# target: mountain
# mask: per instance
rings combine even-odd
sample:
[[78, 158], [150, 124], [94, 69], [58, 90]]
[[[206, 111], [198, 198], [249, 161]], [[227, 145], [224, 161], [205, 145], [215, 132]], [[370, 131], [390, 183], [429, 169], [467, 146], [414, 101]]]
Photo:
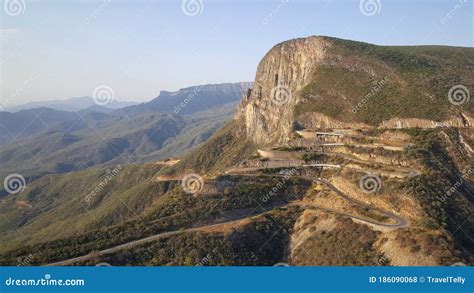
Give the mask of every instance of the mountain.
[[[24, 191], [2, 197], [0, 209], [4, 219], [0, 227], [3, 237], [0, 249], [0, 264], [13, 266], [27, 257], [31, 264], [76, 265], [93, 265], [104, 262], [114, 265], [272, 265], [283, 263], [294, 266], [322, 265], [375, 266], [426, 266], [474, 264], [473, 222], [474, 166], [474, 128], [472, 124], [472, 104], [461, 95], [450, 96], [451, 87], [472, 89], [472, 48], [428, 47], [384, 47], [326, 37], [311, 37], [284, 42], [271, 49], [260, 62], [252, 89], [243, 98], [233, 119], [199, 146], [175, 159], [171, 158], [155, 164], [131, 164], [92, 168], [76, 172], [46, 175], [28, 184]], [[192, 117], [206, 119], [205, 111], [180, 118]], [[135, 115], [146, 120], [149, 114], [144, 112]], [[431, 96], [426, 106], [425, 94]]]
[[[39, 108], [48, 108], [63, 111], [76, 112], [96, 105], [96, 104], [93, 98], [88, 96], [82, 97], [77, 97], [61, 100], [51, 100], [31, 102], [27, 103], [23, 105], [15, 105], [9, 106], [6, 110], [12, 113], [30, 109]], [[107, 103], [106, 108], [111, 109], [117, 109], [129, 106], [132, 106], [138, 104], [135, 102], [125, 102], [114, 100], [109, 103]]]
[[[105, 164], [122, 164], [155, 161], [183, 153], [203, 142], [233, 116], [239, 99], [246, 89], [245, 83], [233, 84], [205, 86], [195, 101], [200, 103], [206, 99], [204, 95], [209, 95], [209, 101], [204, 102], [212, 109], [203, 108], [204, 103], [196, 106], [190, 103], [188, 109], [193, 109], [199, 112], [186, 111], [192, 115], [175, 114], [171, 111], [159, 111], [150, 104], [139, 105], [141, 109], [146, 109], [138, 116], [139, 109], [127, 108], [135, 113], [118, 110], [106, 110], [96, 105], [77, 112], [68, 112], [45, 108], [25, 110], [16, 113], [0, 112], [0, 135], [3, 147], [0, 153], [0, 175], [5, 176], [11, 173], [19, 173], [31, 180], [47, 174], [68, 172]], [[175, 104], [181, 103], [181, 99], [189, 94], [190, 89], [175, 93]], [[166, 102], [171, 105], [172, 99]]]
[[178, 114], [183, 115], [187, 115], [203, 111], [208, 111], [212, 112], [213, 108], [240, 101], [240, 99], [252, 86], [252, 82], [241, 82], [239, 83], [209, 84], [190, 87], [181, 89], [175, 92], [161, 91], [160, 95], [154, 99], [146, 103], [141, 104], [135, 107], [126, 107], [116, 112], [135, 115], [152, 111]]
[[[244, 100], [239, 110], [240, 116], [245, 116], [248, 136], [258, 143], [268, 144], [288, 140], [294, 126], [306, 128], [364, 128], [376, 126], [393, 127], [432, 127], [438, 125], [461, 126], [473, 126], [473, 102], [469, 103], [469, 88], [474, 87], [473, 62], [474, 52], [472, 48], [445, 47], [441, 46], [391, 47], [325, 37], [310, 37], [286, 42], [277, 45], [268, 52], [258, 66], [254, 89]], [[454, 102], [450, 102], [450, 88], [459, 89], [451, 92]]]
[[[191, 170], [199, 174], [250, 174], [256, 177], [294, 170], [293, 176], [305, 176], [324, 183], [313, 186], [314, 190], [294, 198], [309, 204], [316, 204], [321, 212], [315, 213], [307, 210], [297, 216], [286, 244], [290, 254], [279, 260], [296, 265], [348, 265], [361, 264], [351, 257], [356, 241], [365, 248], [359, 250], [362, 264], [388, 265], [450, 265], [461, 259], [467, 264], [473, 260], [473, 221], [467, 216], [473, 213], [474, 175], [474, 143], [473, 104], [469, 100], [469, 91], [474, 85], [473, 57], [474, 49], [436, 46], [404, 47], [386, 47], [326, 37], [310, 37], [279, 43], [267, 53], [258, 66], [253, 88], [243, 99], [232, 122], [212, 137], [199, 149], [185, 157], [177, 164], [159, 172], [163, 178], [181, 177]], [[338, 217], [328, 215], [327, 211], [339, 215], [348, 208], [347, 200], [364, 208], [367, 212], [350, 212], [365, 216], [379, 208], [394, 212], [404, 218], [404, 228], [393, 229], [371, 223], [368, 230], [352, 224], [361, 218], [343, 224]], [[386, 216], [371, 214], [372, 218], [382, 219]]]
[[2, 145], [31, 135], [37, 134], [51, 127], [58, 127], [63, 131], [74, 125], [72, 124], [80, 118], [79, 114], [63, 111], [54, 110], [49, 108], [37, 108], [35, 109], [23, 110], [15, 113], [5, 112], [0, 112], [0, 140]]

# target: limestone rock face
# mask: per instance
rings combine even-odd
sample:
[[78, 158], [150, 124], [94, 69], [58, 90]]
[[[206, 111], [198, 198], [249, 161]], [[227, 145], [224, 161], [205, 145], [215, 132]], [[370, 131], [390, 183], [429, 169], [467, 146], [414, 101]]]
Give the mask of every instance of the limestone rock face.
[[378, 126], [381, 128], [412, 128], [416, 127], [423, 128], [449, 127], [472, 127], [474, 124], [474, 120], [469, 113], [462, 113], [458, 116], [444, 121], [434, 121], [430, 120], [413, 118], [409, 119], [405, 119], [393, 118], [389, 120], [383, 122]]
[[330, 45], [328, 40], [321, 37], [310, 37], [303, 39], [296, 39], [278, 44], [267, 53], [258, 66], [253, 88], [243, 99], [237, 111], [236, 119], [244, 121], [247, 132], [248, 139], [258, 145], [268, 145], [278, 143], [283, 143], [288, 140], [292, 129], [294, 119], [293, 114], [294, 107], [300, 100], [298, 93], [310, 80], [314, 69], [318, 63], [322, 62], [325, 52]]
[[[308, 38], [296, 39], [278, 44], [267, 53], [258, 66], [252, 89], [245, 94], [237, 110], [236, 119], [246, 131], [248, 140], [258, 146], [267, 146], [286, 145], [294, 136], [293, 130], [295, 126], [314, 129], [360, 129], [377, 127], [382, 128], [400, 128], [473, 127], [474, 123], [471, 109], [467, 103], [462, 109], [457, 106], [449, 104], [446, 98], [438, 104], [451, 110], [442, 115], [444, 120], [434, 121], [432, 113], [424, 111], [406, 111], [424, 107], [424, 103], [414, 99], [408, 103], [414, 106], [409, 109], [396, 109], [391, 101], [413, 96], [413, 92], [407, 88], [407, 83], [415, 84], [421, 88], [428, 87], [437, 82], [449, 82], [448, 80], [438, 81], [436, 76], [425, 82], [421, 82], [422, 78], [406, 78], [395, 74], [398, 65], [387, 63], [384, 59], [400, 52], [384, 47], [326, 37], [313, 36]], [[356, 116], [350, 111], [372, 92], [373, 97], [369, 102], [382, 107], [389, 105], [381, 118], [372, 121], [370, 114]], [[307, 90], [303, 97], [302, 89], [309, 84], [308, 89], [319, 89], [325, 96], [317, 102]], [[453, 70], [451, 65], [435, 54], [430, 56], [442, 70]], [[383, 75], [390, 76], [390, 81], [374, 88], [373, 84]], [[332, 74], [326, 80], [315, 77], [322, 77], [318, 69], [329, 69]], [[415, 59], [424, 64], [426, 55], [421, 54]], [[434, 90], [424, 92], [425, 95], [441, 90], [439, 86], [433, 86]], [[380, 57], [366, 52], [380, 52], [375, 48], [382, 48]], [[356, 77], [355, 81], [344, 77], [344, 72]], [[468, 79], [458, 82], [470, 84]], [[294, 113], [298, 104], [298, 118]], [[418, 63], [410, 65], [416, 67]], [[405, 117], [396, 117], [401, 114]], [[400, 92], [394, 91], [396, 87]], [[305, 105], [310, 106], [304, 110]]]
[[366, 124], [362, 123], [348, 123], [337, 120], [321, 113], [315, 112], [308, 112], [300, 115], [296, 118], [297, 123], [305, 128], [314, 129], [336, 129], [340, 128], [349, 129], [351, 128], [356, 129], [360, 129], [369, 128], [370, 126]]

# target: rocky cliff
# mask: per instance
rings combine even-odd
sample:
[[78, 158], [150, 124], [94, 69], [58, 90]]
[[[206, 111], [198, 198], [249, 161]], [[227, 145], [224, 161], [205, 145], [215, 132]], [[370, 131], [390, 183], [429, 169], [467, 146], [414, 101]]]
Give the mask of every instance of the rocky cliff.
[[277, 45], [268, 52], [258, 66], [253, 88], [243, 99], [239, 107], [236, 119], [244, 119], [248, 136], [253, 142], [262, 145], [285, 141], [289, 137], [294, 120], [293, 109], [300, 101], [300, 97], [296, 94], [309, 82], [316, 64], [322, 60], [325, 52], [329, 45], [328, 41], [319, 37], [311, 37], [282, 43]]
[[[419, 47], [415, 53], [411, 47], [386, 47], [325, 37], [313, 36], [308, 38], [296, 39], [281, 43], [272, 48], [264, 57], [258, 66], [253, 88], [245, 94], [239, 106], [235, 119], [245, 123], [248, 139], [258, 145], [274, 145], [283, 144], [291, 138], [294, 127], [307, 128], [366, 128], [370, 127], [393, 128], [406, 128], [413, 127], [432, 128], [448, 126], [463, 127], [473, 127], [473, 103], [469, 101], [469, 89], [474, 87], [474, 64], [464, 59], [474, 57], [474, 48], [437, 47], [431, 46]], [[457, 50], [464, 50], [463, 54], [450, 57]], [[450, 97], [453, 87], [457, 91]]]

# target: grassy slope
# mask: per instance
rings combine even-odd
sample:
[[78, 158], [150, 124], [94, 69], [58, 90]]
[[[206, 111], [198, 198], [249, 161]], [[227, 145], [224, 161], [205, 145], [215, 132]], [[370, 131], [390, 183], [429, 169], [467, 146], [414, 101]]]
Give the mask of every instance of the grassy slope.
[[142, 245], [90, 261], [78, 264], [81, 265], [94, 265], [100, 262], [108, 262], [117, 265], [145, 265], [162, 266], [166, 265], [183, 266], [204, 266], [231, 265], [236, 266], [273, 265], [280, 262], [288, 262], [286, 252], [288, 248], [290, 238], [295, 221], [300, 212], [296, 207], [288, 209], [279, 209], [233, 229], [220, 233], [213, 232], [207, 233], [200, 232], [186, 233], [171, 237], [167, 237], [154, 242]]
[[[472, 160], [468, 158], [464, 158], [464, 166], [458, 166], [454, 163], [455, 159], [452, 154], [448, 153], [447, 148], [451, 147], [441, 138], [446, 134], [452, 137], [458, 133], [453, 129], [427, 131], [417, 130], [411, 130], [410, 133], [414, 136], [415, 146], [411, 149], [410, 154], [414, 160], [421, 160], [426, 168], [425, 172], [420, 176], [413, 178], [406, 183], [405, 189], [414, 195], [426, 212], [427, 216], [423, 224], [430, 228], [445, 229], [452, 233], [454, 239], [472, 254], [474, 254], [474, 243], [472, 239], [474, 232], [474, 222], [470, 217], [474, 211], [472, 206], [474, 185], [472, 170], [474, 166]], [[470, 168], [472, 173], [467, 173]]]
[[[17, 233], [10, 233], [2, 238], [4, 248], [8, 247], [7, 243], [11, 240], [13, 244], [36, 242], [40, 239], [52, 239], [64, 237], [92, 229], [123, 222], [141, 212], [149, 205], [154, 198], [165, 190], [167, 186], [152, 183], [153, 175], [159, 171], [159, 167], [152, 165], [129, 165], [117, 170], [117, 175], [108, 177], [107, 169], [99, 168], [60, 175], [48, 175], [30, 184], [24, 192], [6, 197], [0, 206], [3, 220], [0, 227], [0, 232], [5, 233], [16, 228]], [[24, 201], [31, 205], [31, 208], [19, 206], [19, 201]], [[100, 189], [93, 193], [96, 188]]]
[[[157, 167], [149, 166], [146, 174], [137, 169], [124, 168], [116, 177], [107, 184], [103, 192], [97, 194], [89, 204], [77, 199], [83, 199], [83, 193], [78, 189], [81, 185], [85, 190], [93, 189], [101, 180], [90, 175], [84, 174], [91, 171], [81, 171], [82, 175], [91, 176], [83, 179], [79, 174], [57, 175], [61, 177], [76, 175], [76, 178], [65, 178], [65, 183], [58, 178], [57, 188], [69, 191], [61, 194], [66, 198], [52, 207], [38, 218], [25, 222], [16, 234], [2, 243], [0, 260], [2, 264], [15, 264], [17, 258], [33, 254], [35, 264], [43, 263], [77, 256], [162, 232], [189, 227], [197, 223], [210, 223], [215, 218], [239, 210], [249, 214], [261, 210], [271, 209], [276, 203], [304, 194], [309, 186], [305, 181], [293, 180], [289, 184], [278, 190], [276, 195], [267, 201], [260, 201], [262, 194], [268, 194], [279, 181], [279, 178], [272, 179], [226, 178], [226, 180], [234, 180], [236, 184], [234, 188], [212, 195], [196, 197], [183, 192], [179, 182], [154, 182], [151, 178]], [[40, 194], [48, 196], [50, 192], [46, 187]], [[34, 188], [42, 188], [35, 183]], [[8, 211], [11, 207], [2, 207]], [[7, 232], [9, 227], [3, 227]]]
[[[276, 183], [271, 181], [240, 182], [238, 187], [214, 196], [196, 198], [182, 192], [178, 183], [157, 183], [152, 180], [155, 174], [180, 174], [190, 172], [213, 174], [237, 163], [256, 150], [245, 139], [239, 125], [233, 120], [199, 148], [187, 155], [179, 164], [163, 170], [156, 166], [127, 166], [95, 197], [91, 207], [84, 208], [84, 202], [75, 202], [103, 180], [104, 170], [98, 169], [56, 176], [49, 176], [35, 182], [27, 193], [18, 197], [29, 200], [43, 197], [47, 200], [61, 197], [61, 204], [54, 208], [49, 207], [38, 219], [27, 218], [22, 225], [27, 239], [13, 237], [18, 241], [4, 243], [1, 258], [4, 264], [15, 264], [16, 258], [26, 256], [31, 253], [35, 256], [34, 263], [41, 263], [80, 255], [159, 232], [187, 227], [198, 221], [203, 222], [223, 211], [255, 207], [254, 199], [266, 193]], [[265, 224], [260, 228], [231, 237], [219, 235], [204, 236], [199, 234], [187, 235], [165, 239], [151, 245], [127, 252], [131, 259], [121, 259], [121, 264], [196, 264], [196, 258], [191, 256], [201, 257], [209, 248], [206, 243], [214, 243], [225, 256], [218, 264], [252, 264], [253, 256], [244, 254], [251, 251], [245, 243], [253, 243], [248, 235], [257, 235], [255, 243], [273, 229]], [[450, 224], [446, 215], [454, 216], [454, 210], [464, 214], [464, 209], [458, 209], [466, 203], [457, 203], [458, 198], [452, 198], [452, 203], [431, 205], [434, 197], [454, 183], [459, 174], [435, 139], [415, 133], [417, 145], [412, 154], [414, 158], [424, 160], [429, 171], [428, 175], [414, 179], [405, 187], [409, 193], [415, 195], [427, 212], [426, 227], [452, 229], [462, 217], [458, 217]], [[354, 101], [358, 101], [358, 95], [364, 94], [363, 87], [351, 86], [358, 82], [355, 77], [367, 82], [370, 88], [370, 74], [365, 73], [349, 74], [337, 68], [335, 74], [330, 67], [318, 81], [319, 88], [306, 88], [309, 100], [313, 90], [318, 91], [326, 86], [327, 92], [316, 92], [320, 95], [330, 94], [331, 81], [335, 78], [346, 79], [342, 87], [336, 87], [347, 97], [356, 97]], [[359, 112], [356, 117], [339, 112], [339, 105], [350, 112], [349, 105], [335, 93], [327, 111], [328, 115], [344, 119], [361, 120], [368, 123], [376, 123], [394, 114], [398, 106], [393, 109], [387, 104], [386, 111], [369, 115], [364, 116], [365, 111], [375, 103], [392, 103], [390, 92], [386, 93], [381, 89], [380, 95]], [[401, 63], [399, 59], [407, 56], [404, 48], [390, 48], [381, 52], [349, 47], [353, 52], [360, 50], [366, 62], [371, 62], [381, 70], [389, 71], [380, 61], [381, 57], [387, 63]], [[410, 93], [418, 89], [408, 85], [407, 78], [398, 73], [387, 86], [387, 90], [404, 91], [407, 102], [416, 102], [412, 105], [402, 104], [421, 115], [432, 115], [428, 106], [423, 109]], [[25, 213], [13, 206], [12, 198], [7, 198], [6, 204], [0, 207], [12, 220], [2, 226], [2, 231], [9, 231]], [[426, 48], [428, 56], [415, 58], [405, 70], [408, 77], [418, 70], [428, 70], [429, 66], [420, 61], [433, 55], [442, 54], [434, 47], [432, 52]], [[343, 230], [320, 240], [320, 244], [328, 248], [342, 241], [351, 242]], [[304, 194], [305, 186], [298, 182], [293, 182], [291, 189], [281, 190], [282, 194]], [[282, 234], [271, 244], [275, 249], [284, 247], [280, 241], [289, 236]], [[272, 258], [266, 258], [258, 262], [268, 264], [284, 258], [279, 254]], [[175, 245], [177, 254], [174, 258], [167, 245]], [[196, 245], [180, 245], [181, 241], [196, 241]], [[439, 166], [429, 163], [435, 159], [445, 163]], [[56, 240], [43, 242], [49, 235], [55, 235]], [[467, 80], [462, 80], [467, 87], [469, 74], [460, 73]], [[234, 258], [227, 257], [238, 252], [246, 252]], [[444, 94], [438, 101], [443, 104], [446, 100]], [[465, 245], [468, 239], [456, 238]], [[352, 90], [359, 91], [357, 95], [349, 95]], [[339, 44], [339, 50], [345, 50], [344, 44]], [[318, 105], [315, 101], [310, 100], [310, 106]], [[445, 62], [453, 62], [448, 55]], [[18, 248], [19, 243], [28, 244]], [[439, 115], [449, 115], [440, 111]], [[33, 210], [42, 205], [34, 205]], [[419, 85], [428, 88], [425, 83]], [[72, 214], [71, 218], [63, 216]], [[270, 254], [277, 252], [271, 249]], [[331, 103], [339, 103], [337, 107]]]
[[[202, 112], [187, 116], [174, 116], [165, 114], [149, 113], [129, 118], [119, 118], [96, 125], [90, 124], [76, 131], [65, 132], [52, 130], [22, 141], [22, 146], [15, 144], [7, 146], [0, 151], [0, 179], [11, 173], [19, 173], [29, 180], [34, 179], [46, 174], [70, 172], [101, 165], [120, 164], [155, 161], [185, 152], [200, 145], [227, 122], [231, 119], [235, 108], [235, 103], [221, 108], [214, 109], [212, 113], [208, 112]], [[7, 194], [0, 188], [0, 197]]]
[[196, 150], [183, 158], [183, 160], [174, 166], [163, 170], [162, 174], [180, 174], [193, 172], [210, 174], [224, 171], [228, 167], [233, 166], [242, 161], [254, 153], [256, 147], [246, 140], [246, 136], [236, 121], [231, 121], [223, 128]]
[[[113, 243], [120, 243], [127, 239], [134, 239], [147, 234], [179, 227], [210, 217], [214, 212], [251, 207], [253, 203], [251, 197], [266, 193], [260, 188], [271, 188], [275, 183], [269, 181], [256, 185], [251, 184], [248, 188], [236, 188], [230, 198], [220, 198], [216, 203], [222, 208], [216, 208], [215, 198], [210, 198], [202, 202], [184, 194], [178, 183], [158, 183], [153, 180], [155, 175], [161, 173], [180, 173], [191, 169], [197, 172], [211, 172], [234, 164], [253, 152], [254, 148], [248, 144], [235, 123], [231, 122], [217, 133], [201, 147], [192, 152], [183, 159], [180, 164], [172, 167], [165, 171], [154, 165], [125, 165], [89, 202], [85, 202], [85, 197], [105, 180], [107, 175], [105, 167], [59, 175], [48, 175], [28, 185], [28, 189], [19, 195], [6, 197], [0, 207], [7, 220], [0, 227], [0, 232], [7, 232], [18, 227], [18, 233], [5, 234], [2, 252], [21, 245], [43, 242], [45, 238], [55, 240], [57, 244], [45, 244], [41, 247], [47, 251], [44, 259], [52, 259], [61, 258], [61, 252], [69, 256], [80, 254], [86, 249], [97, 249]], [[66, 251], [59, 252], [54, 249], [55, 245], [70, 246]], [[160, 217], [164, 219], [152, 225], [147, 225], [146, 222]], [[18, 203], [24, 201], [33, 206], [30, 208], [19, 206]], [[25, 251], [20, 249], [12, 253], [20, 255]], [[198, 123], [203, 117], [195, 117]], [[255, 188], [260, 192], [251, 192]], [[71, 235], [81, 235], [76, 238]], [[249, 198], [242, 201], [242, 197]]]
[[[179, 183], [157, 183], [152, 180], [157, 173], [167, 173], [155, 166], [149, 165], [144, 168], [137, 166], [126, 167], [94, 200], [89, 207], [91, 214], [74, 205], [68, 200], [35, 221], [28, 222], [21, 232], [32, 238], [30, 243], [40, 243], [33, 246], [24, 246], [6, 253], [7, 249], [18, 248], [18, 242], [5, 243], [2, 258], [5, 264], [13, 264], [18, 257], [25, 257], [31, 252], [35, 257], [34, 263], [42, 263], [80, 255], [160, 232], [188, 227], [196, 222], [203, 223], [224, 212], [239, 209], [251, 209], [257, 206], [255, 201], [278, 182], [266, 179], [236, 179], [239, 185], [215, 195], [195, 198], [182, 192]], [[171, 237], [132, 249], [103, 260], [119, 264], [178, 265], [194, 265], [209, 249], [208, 241], [218, 250], [210, 251], [216, 255], [213, 264], [227, 265], [234, 264], [268, 264], [286, 259], [279, 249], [285, 248], [288, 242], [288, 232], [280, 233], [269, 244], [269, 250], [263, 250], [257, 258], [251, 253], [268, 232], [279, 232], [266, 221], [260, 229], [244, 229], [239, 234], [204, 234], [196, 233]], [[471, 245], [465, 234], [454, 231], [471, 212], [465, 200], [470, 198], [465, 186], [460, 191], [464, 198], [452, 197], [446, 203], [435, 200], [452, 186], [460, 176], [449, 155], [443, 150], [444, 146], [439, 140], [437, 131], [451, 131], [447, 129], [424, 132], [417, 130], [408, 131], [414, 137], [415, 143], [407, 155], [426, 164], [427, 173], [406, 183], [405, 188], [421, 205], [426, 210], [426, 216], [422, 225], [430, 229], [447, 229], [464, 249]], [[175, 172], [188, 169], [182, 166], [206, 166], [207, 170], [215, 170], [227, 164], [228, 153], [240, 154], [246, 147], [238, 142], [241, 137], [232, 123], [183, 161], [181, 166], [170, 168]], [[59, 190], [67, 190], [72, 200], [78, 196], [77, 190], [90, 190], [102, 180], [105, 171], [98, 169], [93, 172], [85, 171], [57, 176], [51, 176]], [[349, 229], [340, 229], [331, 234], [321, 235], [308, 244], [311, 256], [324, 258], [335, 244], [344, 243], [342, 249], [351, 249], [353, 231]], [[375, 261], [379, 256], [377, 251], [373, 250], [373, 235], [369, 233], [372, 240], [359, 243], [368, 249], [359, 250], [362, 259]], [[306, 186], [297, 179], [280, 191], [282, 195], [304, 195]], [[353, 262], [352, 258], [342, 258], [335, 262], [315, 262], [319, 264], [359, 265], [364, 263]], [[56, 194], [45, 181], [44, 185], [32, 185], [32, 190], [46, 188], [40, 195], [45, 196]], [[58, 240], [43, 242], [44, 237], [52, 234]], [[180, 245], [181, 240], [194, 241], [192, 245]], [[70, 219], [60, 218], [71, 213], [78, 214]], [[52, 224], [42, 230], [38, 223]], [[175, 255], [169, 250], [168, 244], [176, 248]], [[299, 264], [315, 264], [308, 259]], [[473, 233], [467, 224], [464, 230]], [[59, 218], [61, 222], [46, 222]], [[58, 225], [63, 223], [67, 229]], [[25, 239], [17, 238], [24, 243]], [[30, 190], [27, 197], [32, 195]]]
[[[375, 125], [384, 120], [396, 117], [407, 118], [421, 118], [437, 120], [441, 120], [457, 114], [461, 111], [474, 113], [474, 103], [468, 103], [461, 106], [454, 106], [450, 104], [447, 96], [450, 88], [455, 85], [461, 84], [472, 90], [474, 86], [474, 49], [470, 48], [443, 47], [439, 46], [404, 47], [386, 47], [351, 41], [335, 39], [329, 39], [334, 42], [324, 63], [316, 68], [312, 81], [300, 92], [307, 101], [301, 104], [295, 109], [297, 114], [310, 111], [319, 112], [343, 121], [352, 122], [362, 122]], [[388, 81], [383, 84], [356, 113], [352, 112], [353, 107], [363, 100], [386, 76]]]

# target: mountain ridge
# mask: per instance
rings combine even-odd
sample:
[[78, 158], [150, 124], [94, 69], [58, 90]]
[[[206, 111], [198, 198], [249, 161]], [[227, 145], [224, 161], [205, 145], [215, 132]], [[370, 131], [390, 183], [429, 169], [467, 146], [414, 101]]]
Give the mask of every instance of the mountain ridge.
[[[433, 88], [444, 93], [443, 98], [433, 99], [432, 105], [424, 105], [425, 99], [413, 100], [413, 88], [405, 87], [395, 101], [402, 102], [396, 109], [383, 94], [367, 102], [357, 117], [351, 108], [373, 87], [372, 81], [382, 79], [395, 63], [403, 61], [406, 53], [375, 47], [361, 53], [367, 44], [343, 41], [329, 47], [325, 39], [309, 38], [279, 46], [264, 57], [258, 68], [253, 89], [245, 94], [234, 118], [199, 146], [179, 158], [172, 158], [153, 164], [98, 167], [76, 172], [43, 176], [21, 193], [7, 196], [0, 202], [0, 210], [7, 221], [0, 223], [0, 233], [18, 229], [18, 234], [7, 234], [0, 252], [2, 264], [10, 265], [30, 254], [34, 255], [33, 264], [93, 265], [102, 262], [118, 265], [198, 265], [213, 251], [209, 265], [272, 265], [283, 262], [292, 265], [363, 265], [430, 266], [474, 263], [472, 207], [474, 186], [473, 126], [463, 124], [435, 125], [412, 121], [404, 125], [379, 123], [388, 117], [398, 120], [398, 111], [411, 103], [421, 109], [408, 109], [400, 116], [420, 113], [419, 121], [446, 104], [445, 92], [453, 81], [461, 81], [470, 87], [471, 75], [469, 64], [450, 80], [440, 79]], [[430, 81], [437, 74], [430, 69], [432, 63], [449, 73], [459, 60], [448, 59], [450, 64], [442, 63], [436, 56], [445, 52], [423, 52], [412, 59], [385, 87], [406, 85], [417, 78]], [[451, 108], [440, 116], [471, 112], [470, 103], [461, 108]], [[195, 116], [183, 115], [180, 119], [206, 119], [206, 114]], [[147, 119], [151, 114], [137, 113], [136, 119]], [[415, 86], [431, 84], [418, 81]]]
[[[161, 91], [160, 95], [150, 101], [138, 105], [134, 107], [127, 107], [114, 111], [117, 113], [125, 113], [135, 115], [151, 111], [165, 112], [183, 115], [191, 114], [195, 112], [207, 110], [229, 103], [239, 101], [241, 97], [251, 86], [252, 82], [239, 82], [237, 83], [207, 84], [183, 88], [177, 91]], [[233, 97], [231, 98], [223, 98], [221, 97]]]
[[[427, 127], [434, 122], [442, 123], [454, 119], [452, 125], [463, 126], [462, 115], [468, 120], [467, 125], [473, 125], [473, 107], [471, 102], [460, 106], [449, 103], [448, 94], [450, 88], [462, 83], [465, 89], [474, 86], [474, 64], [470, 61], [474, 56], [474, 49], [430, 46], [413, 47], [419, 51], [411, 52], [408, 47], [392, 46], [380, 46], [359, 42], [326, 37], [311, 36], [313, 37], [294, 39], [276, 45], [266, 54], [258, 66], [253, 89], [249, 95], [241, 102], [236, 119], [244, 119], [247, 127], [248, 137], [257, 143], [269, 144], [288, 140], [295, 122], [305, 127], [337, 128], [336, 123], [327, 123], [328, 117], [345, 123], [346, 128], [352, 123], [368, 126], [387, 123], [390, 119], [415, 118], [426, 119], [419, 126]], [[464, 51], [456, 55], [452, 53], [458, 49]], [[358, 111], [351, 111], [359, 105]], [[317, 112], [319, 116], [311, 116]], [[456, 80], [450, 80], [451, 76]]]
[[[92, 106], [95, 106], [96, 104], [93, 98], [89, 96], [84, 96], [80, 97], [74, 97], [66, 99], [56, 100], [49, 100], [29, 102], [24, 104], [16, 105], [11, 105], [5, 108], [4, 111], [13, 113], [18, 112], [22, 110], [27, 110], [37, 108], [48, 108], [56, 110], [63, 111], [75, 112], [86, 109]], [[139, 104], [135, 102], [123, 101], [119, 101], [115, 99], [109, 103], [107, 103], [106, 108], [111, 109], [116, 109], [137, 104]]]
[[[97, 166], [155, 161], [187, 152], [203, 142], [234, 115], [236, 104], [245, 90], [245, 83], [204, 86], [199, 97], [186, 104], [187, 112], [175, 114], [170, 106], [171, 111], [159, 111], [154, 107], [144, 104], [141, 112], [131, 113], [133, 106], [127, 110], [97, 111], [95, 107], [75, 112], [70, 112], [44, 108], [24, 110], [14, 113], [0, 112], [0, 136], [3, 148], [0, 152], [1, 175], [6, 176], [11, 173], [21, 173], [31, 181], [46, 174], [70, 172]], [[177, 105], [189, 95], [189, 88], [187, 92], [179, 92], [175, 98], [167, 101], [172, 105]], [[199, 99], [204, 100], [207, 96], [212, 97], [203, 108]], [[218, 96], [222, 99], [217, 101]]]

